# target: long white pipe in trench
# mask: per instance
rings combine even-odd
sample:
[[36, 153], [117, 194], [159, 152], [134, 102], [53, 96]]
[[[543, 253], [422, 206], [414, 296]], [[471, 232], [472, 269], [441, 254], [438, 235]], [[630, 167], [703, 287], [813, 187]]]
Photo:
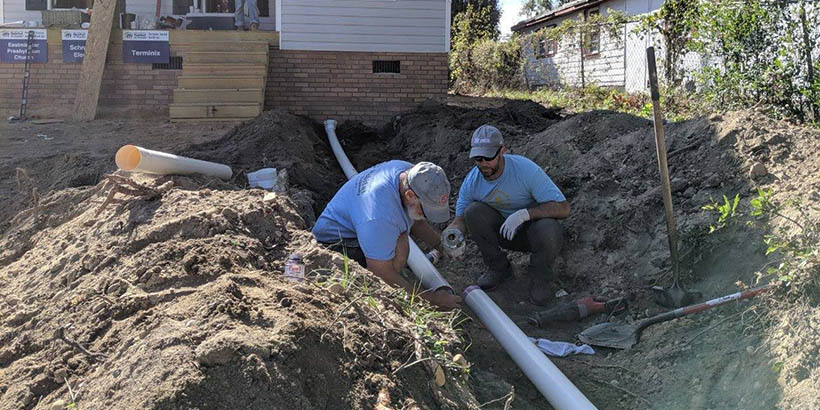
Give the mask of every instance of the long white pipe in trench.
[[[480, 288], [476, 286], [470, 286], [462, 293], [467, 304], [525, 374], [556, 410], [596, 410], [596, 408], [558, 368], [551, 362]], [[442, 288], [453, 289], [424, 255], [415, 243], [410, 238], [410, 253], [408, 259], [408, 265], [426, 288], [436, 290]], [[357, 172], [344, 152], [335, 133], [336, 120], [326, 120], [324, 124], [332, 150], [345, 174], [350, 180]]]

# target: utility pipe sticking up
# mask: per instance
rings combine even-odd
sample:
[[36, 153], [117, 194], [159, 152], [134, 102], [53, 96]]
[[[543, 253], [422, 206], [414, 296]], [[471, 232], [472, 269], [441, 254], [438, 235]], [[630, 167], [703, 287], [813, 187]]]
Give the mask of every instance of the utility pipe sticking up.
[[125, 145], [118, 150], [115, 156], [115, 161], [118, 167], [123, 170], [165, 175], [172, 174], [182, 175], [199, 174], [216, 177], [225, 180], [231, 179], [232, 171], [230, 167], [226, 165], [179, 156], [173, 154], [151, 150], [132, 145]]
[[[527, 337], [479, 287], [471, 286], [464, 291], [463, 296], [468, 306], [473, 310], [480, 320], [538, 389], [556, 410], [595, 410], [596, 408], [566, 377]], [[452, 288], [424, 255], [411, 238], [408, 263], [412, 271], [427, 289]], [[358, 173], [344, 152], [335, 133], [336, 120], [326, 120], [324, 124], [332, 150], [345, 174], [350, 179]]]

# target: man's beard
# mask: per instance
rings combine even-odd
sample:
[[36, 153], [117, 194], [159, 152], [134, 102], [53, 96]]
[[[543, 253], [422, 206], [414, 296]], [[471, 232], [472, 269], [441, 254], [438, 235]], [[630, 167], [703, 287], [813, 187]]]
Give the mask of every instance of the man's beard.
[[497, 172], [498, 168], [498, 164], [494, 167], [489, 167], [485, 168], [479, 167], [479, 171], [481, 172], [484, 177], [489, 177], [493, 175]]

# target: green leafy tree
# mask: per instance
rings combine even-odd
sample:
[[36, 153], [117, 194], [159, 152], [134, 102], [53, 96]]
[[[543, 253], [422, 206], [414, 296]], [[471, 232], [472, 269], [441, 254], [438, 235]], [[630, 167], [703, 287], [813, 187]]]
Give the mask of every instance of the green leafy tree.
[[[500, 8], [498, 4], [498, 0], [453, 0], [451, 4], [451, 39], [455, 37], [457, 24], [456, 20], [457, 16], [466, 12], [471, 7], [471, 15], [467, 17], [474, 24], [481, 25], [475, 28], [475, 31], [482, 32], [491, 33], [491, 38], [496, 39], [501, 35], [498, 27], [501, 14]], [[472, 18], [477, 14], [481, 14], [483, 18], [479, 19]]]

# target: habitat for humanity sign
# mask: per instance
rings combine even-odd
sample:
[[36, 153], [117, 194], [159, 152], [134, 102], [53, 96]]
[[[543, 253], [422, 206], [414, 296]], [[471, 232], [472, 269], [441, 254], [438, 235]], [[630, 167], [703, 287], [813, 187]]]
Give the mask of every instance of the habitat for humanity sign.
[[0, 62], [5, 63], [25, 63], [27, 52], [27, 42], [29, 30], [34, 32], [34, 40], [32, 48], [32, 58], [31, 62], [38, 63], [47, 63], [47, 29], [0, 29]]
[[123, 30], [123, 61], [127, 63], [169, 63], [170, 50], [169, 49], [169, 31]]
[[86, 30], [62, 30], [62, 47], [63, 63], [81, 63], [83, 60], [88, 31]]

